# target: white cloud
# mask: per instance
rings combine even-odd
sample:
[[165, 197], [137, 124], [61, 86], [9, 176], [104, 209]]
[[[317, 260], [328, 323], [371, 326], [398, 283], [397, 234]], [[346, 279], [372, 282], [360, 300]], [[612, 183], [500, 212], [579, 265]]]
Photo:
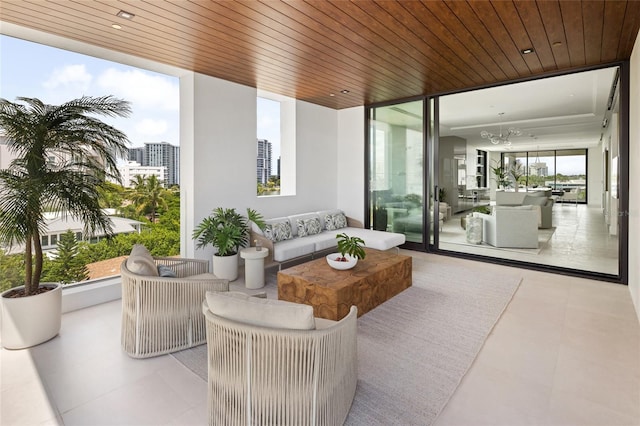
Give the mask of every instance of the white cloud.
[[135, 129], [136, 133], [142, 136], [146, 140], [154, 140], [154, 136], [155, 137], [162, 135], [166, 133], [168, 129], [168, 125], [166, 121], [162, 120], [144, 119], [135, 125]]
[[170, 78], [150, 74], [140, 70], [119, 70], [115, 68], [108, 68], [97, 78], [97, 85], [110, 94], [131, 102], [134, 109], [159, 109], [175, 111], [179, 110], [179, 86], [177, 82], [172, 82]]
[[51, 90], [62, 89], [70, 89], [85, 91], [89, 89], [93, 78], [91, 74], [87, 72], [85, 65], [68, 65], [61, 68], [55, 68], [49, 77], [43, 84], [44, 88]]

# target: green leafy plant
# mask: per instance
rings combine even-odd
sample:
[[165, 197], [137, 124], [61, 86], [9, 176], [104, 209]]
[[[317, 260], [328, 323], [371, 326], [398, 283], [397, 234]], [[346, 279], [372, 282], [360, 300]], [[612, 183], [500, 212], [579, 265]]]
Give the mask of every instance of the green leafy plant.
[[510, 186], [510, 182], [508, 178], [508, 173], [504, 168], [501, 161], [497, 161], [490, 168], [496, 182], [498, 189], [502, 188], [506, 188]]
[[84, 222], [84, 235], [93, 235], [99, 232], [112, 236], [112, 222], [100, 206], [100, 193], [103, 181], [109, 177], [119, 181], [120, 174], [117, 168], [117, 158], [124, 158], [129, 141], [124, 133], [99, 120], [96, 116], [127, 117], [131, 111], [129, 103], [109, 96], [103, 97], [84, 97], [67, 102], [61, 105], [48, 105], [35, 98], [18, 97], [18, 103], [13, 103], [5, 99], [0, 99], [0, 126], [6, 138], [8, 150], [16, 156], [6, 169], [0, 170], [0, 243], [7, 246], [17, 244], [24, 245], [24, 291], [19, 295], [28, 296], [38, 293], [43, 267], [43, 252], [40, 238], [46, 231], [45, 212], [57, 211]]
[[518, 182], [520, 178], [524, 176], [525, 174], [524, 166], [520, 160], [516, 160], [516, 162], [510, 167], [509, 172], [508, 171], [510, 177], [511, 176], [514, 181], [514, 182]]
[[336, 235], [338, 251], [340, 252], [341, 258], [335, 260], [342, 261], [347, 261], [344, 255], [349, 255], [352, 257], [360, 259], [364, 259], [366, 255], [363, 247], [365, 243], [361, 238], [357, 237], [349, 237], [347, 234], [344, 233]]
[[485, 214], [491, 214], [491, 207], [489, 206], [477, 206], [472, 209], [473, 212], [479, 212]]
[[223, 209], [219, 207], [213, 210], [211, 214], [203, 219], [193, 232], [193, 238], [197, 240], [197, 248], [205, 247], [210, 244], [217, 249], [217, 256], [231, 256], [237, 254], [240, 247], [248, 245], [249, 239], [250, 223], [254, 222], [260, 229], [264, 230], [265, 226], [264, 220], [261, 214], [251, 209], [247, 209], [247, 216], [240, 215], [234, 208]]
[[438, 199], [440, 202], [444, 202], [446, 201], [447, 193], [446, 188], [440, 187], [438, 190]]

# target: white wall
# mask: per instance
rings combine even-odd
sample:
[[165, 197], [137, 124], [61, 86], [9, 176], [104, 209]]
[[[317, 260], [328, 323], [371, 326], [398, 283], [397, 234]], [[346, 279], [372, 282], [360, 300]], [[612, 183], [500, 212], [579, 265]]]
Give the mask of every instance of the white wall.
[[636, 40], [630, 63], [630, 100], [629, 123], [630, 166], [629, 217], [629, 289], [640, 321], [640, 263], [638, 259], [640, 252], [640, 191], [638, 191], [637, 184], [640, 180], [640, 35]]
[[338, 130], [336, 156], [337, 170], [337, 206], [343, 210], [347, 215], [364, 223], [365, 183], [364, 179], [365, 171], [365, 114], [363, 105], [338, 111]]
[[602, 194], [604, 189], [603, 182], [603, 163], [602, 144], [599, 144], [597, 147], [588, 149], [587, 156], [587, 171], [588, 175], [587, 178], [588, 182], [587, 183], [588, 191], [587, 202], [589, 206], [598, 207], [602, 207]]
[[[216, 207], [235, 208], [242, 213], [249, 207], [255, 209], [267, 218], [339, 207], [338, 202], [337, 129], [338, 111], [296, 100], [296, 180], [295, 195], [264, 197], [256, 196], [256, 89], [199, 74], [181, 78], [181, 157], [182, 227], [181, 254], [186, 257], [209, 258], [213, 253], [213, 247], [195, 251], [195, 244], [190, 237], [195, 226]], [[362, 182], [358, 182], [359, 188], [363, 187]]]

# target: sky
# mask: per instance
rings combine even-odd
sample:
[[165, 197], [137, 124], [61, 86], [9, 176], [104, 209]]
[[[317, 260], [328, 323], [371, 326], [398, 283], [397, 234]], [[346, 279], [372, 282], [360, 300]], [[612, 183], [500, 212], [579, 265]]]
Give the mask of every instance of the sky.
[[16, 97], [35, 97], [48, 104], [58, 105], [83, 96], [102, 96], [111, 95], [131, 102], [132, 114], [127, 118], [118, 118], [114, 119], [105, 117], [101, 119], [126, 133], [133, 147], [143, 146], [145, 142], [168, 142], [174, 145], [179, 145], [179, 82], [178, 78], [91, 57], [6, 36], [0, 34], [0, 97], [16, 103]]
[[[35, 97], [48, 104], [57, 105], [82, 96], [100, 96], [111, 95], [131, 102], [132, 114], [127, 118], [101, 118], [106, 122], [126, 133], [131, 143], [130, 147], [141, 147], [146, 142], [168, 142], [173, 145], [179, 145], [179, 78], [88, 56], [11, 37], [0, 35], [0, 97], [16, 103], [16, 97]], [[274, 158], [278, 157], [280, 138], [279, 107], [273, 102], [262, 102], [258, 99], [259, 111], [257, 137], [274, 143]]]

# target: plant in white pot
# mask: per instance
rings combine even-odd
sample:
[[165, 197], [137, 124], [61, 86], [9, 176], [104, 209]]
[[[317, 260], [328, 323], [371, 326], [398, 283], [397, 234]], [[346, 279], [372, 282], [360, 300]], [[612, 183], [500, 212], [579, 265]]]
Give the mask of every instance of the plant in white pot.
[[255, 223], [260, 229], [264, 230], [265, 224], [263, 216], [254, 210], [247, 208], [247, 217], [240, 214], [233, 208], [224, 209], [219, 207], [213, 210], [211, 214], [203, 219], [193, 231], [193, 238], [197, 240], [197, 249], [211, 245], [217, 250], [213, 257], [213, 273], [219, 278], [223, 278], [232, 281], [237, 279], [238, 273], [238, 252], [240, 248], [248, 245], [250, 226], [251, 222]]
[[120, 178], [116, 162], [118, 157], [124, 157], [129, 140], [124, 133], [99, 120], [96, 116], [127, 117], [131, 110], [128, 102], [108, 96], [104, 97], [83, 97], [58, 105], [48, 105], [35, 98], [18, 98], [16, 104], [0, 98], [0, 128], [4, 133], [8, 149], [16, 157], [6, 169], [0, 170], [0, 246], [24, 245], [25, 284], [2, 292], [2, 344], [5, 348], [18, 349], [33, 346], [48, 340], [59, 333], [61, 321], [61, 288], [59, 283], [40, 283], [43, 261], [41, 238], [46, 232], [45, 212], [56, 212], [83, 221], [86, 236], [99, 232], [106, 235], [112, 234], [112, 223], [99, 204], [99, 188], [106, 177]]
[[351, 237], [344, 233], [336, 235], [338, 249], [339, 253], [333, 253], [326, 256], [327, 262], [332, 268], [342, 270], [350, 269], [356, 266], [358, 259], [363, 259], [366, 257], [366, 253], [363, 247], [364, 245], [364, 240], [355, 236]]

